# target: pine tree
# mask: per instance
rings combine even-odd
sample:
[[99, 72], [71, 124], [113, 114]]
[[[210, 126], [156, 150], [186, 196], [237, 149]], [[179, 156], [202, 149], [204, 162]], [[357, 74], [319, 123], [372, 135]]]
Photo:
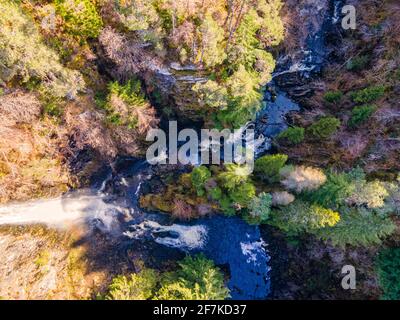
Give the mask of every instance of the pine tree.
[[257, 176], [261, 178], [272, 182], [279, 181], [280, 177], [279, 175], [280, 171], [286, 163], [288, 156], [283, 154], [276, 154], [274, 155], [266, 155], [260, 158], [255, 161], [255, 172]]
[[328, 229], [336, 224], [340, 221], [340, 217], [339, 213], [329, 209], [327, 209], [315, 204], [310, 205], [309, 203], [298, 200], [282, 208], [279, 210], [273, 210], [271, 219], [268, 223], [279, 228], [289, 234], [297, 234], [303, 232], [313, 232], [320, 229]]
[[224, 282], [223, 275], [211, 260], [206, 259], [204, 255], [201, 254], [194, 257], [188, 256], [179, 263], [179, 269], [174, 272], [165, 275], [160, 289], [156, 296], [157, 299], [166, 300], [222, 300], [229, 297], [229, 290], [225, 287]]
[[344, 173], [336, 173], [330, 172], [327, 177], [327, 181], [317, 190], [306, 194], [305, 198], [317, 203], [325, 207], [333, 208], [337, 208], [344, 204], [346, 199], [353, 194], [355, 188], [355, 184], [353, 179], [351, 175]]
[[400, 248], [389, 248], [381, 251], [377, 258], [376, 264], [379, 283], [383, 291], [382, 299], [387, 300], [400, 300]]
[[314, 138], [322, 139], [326, 139], [330, 137], [331, 135], [335, 133], [340, 126], [340, 120], [334, 117], [324, 117], [319, 120], [311, 125], [307, 129], [308, 134]]
[[354, 209], [356, 208], [341, 208], [341, 219], [338, 224], [331, 228], [326, 228], [316, 231], [315, 234], [323, 240], [330, 241], [335, 245], [343, 247], [348, 244], [351, 245], [359, 245], [363, 246], [378, 245], [382, 242], [383, 239], [393, 233], [396, 227], [390, 218], [384, 218], [364, 208]]
[[244, 217], [246, 221], [252, 224], [256, 224], [265, 223], [269, 218], [271, 212], [272, 198], [271, 194], [266, 193], [262, 193], [252, 199], [248, 207], [248, 214]]
[[158, 280], [158, 274], [154, 270], [150, 269], [144, 269], [138, 273], [127, 276], [121, 275], [113, 278], [112, 282], [105, 297], [106, 300], [146, 300], [151, 298], [154, 294]]
[[219, 174], [217, 178], [220, 182], [221, 186], [228, 190], [232, 190], [244, 183], [248, 180], [251, 173], [251, 169], [247, 166], [245, 166], [234, 164], [226, 164], [225, 167], [224, 171]]
[[195, 168], [194, 168], [191, 174], [191, 180], [194, 187], [196, 191], [198, 196], [202, 196], [205, 194], [205, 190], [204, 185], [209, 178], [211, 177], [211, 173], [206, 166], [200, 166]]

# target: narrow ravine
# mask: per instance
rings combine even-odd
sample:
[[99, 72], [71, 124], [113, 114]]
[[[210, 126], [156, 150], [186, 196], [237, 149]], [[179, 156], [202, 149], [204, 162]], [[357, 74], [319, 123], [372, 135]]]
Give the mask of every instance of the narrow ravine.
[[[140, 242], [156, 247], [155, 253], [166, 247], [185, 253], [192, 254], [202, 252], [229, 273], [228, 285], [233, 299], [266, 299], [271, 289], [269, 259], [267, 246], [261, 236], [259, 226], [250, 226], [238, 217], [228, 217], [217, 215], [187, 223], [173, 222], [165, 214], [145, 212], [139, 208], [138, 200], [142, 191], [141, 187], [144, 182], [152, 177], [154, 170], [144, 160], [126, 159], [115, 173], [96, 178], [92, 189], [69, 193], [59, 198], [48, 200], [39, 200], [21, 204], [13, 204], [0, 207], [0, 225], [43, 224], [62, 229], [73, 223], [82, 223], [124, 240], [125, 247], [130, 241], [133, 246]], [[338, 14], [342, 1], [331, 1], [328, 8], [322, 8], [320, 25], [310, 36], [307, 42], [307, 48], [302, 48], [296, 60], [280, 57], [272, 82], [268, 84], [265, 96], [266, 107], [257, 115], [254, 127], [258, 136], [264, 136], [267, 140], [257, 151], [257, 155], [265, 154], [271, 146], [269, 140], [287, 128], [286, 115], [290, 112], [301, 110], [299, 105], [291, 99], [287, 91], [288, 87], [298, 85], [293, 79], [306, 79], [318, 73], [323, 65], [326, 51], [324, 45], [324, 33], [332, 24], [338, 22]], [[283, 88], [282, 83], [287, 83]]]

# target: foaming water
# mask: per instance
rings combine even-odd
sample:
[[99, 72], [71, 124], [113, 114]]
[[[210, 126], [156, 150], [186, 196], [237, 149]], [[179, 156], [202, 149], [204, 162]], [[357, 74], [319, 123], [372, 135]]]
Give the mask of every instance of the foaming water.
[[147, 220], [139, 224], [131, 226], [131, 231], [127, 231], [123, 234], [130, 238], [135, 239], [140, 239], [149, 234], [155, 242], [162, 245], [187, 251], [204, 248], [207, 237], [207, 227], [203, 225], [191, 225], [193, 226], [176, 224], [169, 225], [161, 225], [154, 221]]
[[42, 224], [58, 228], [65, 228], [74, 224], [90, 223], [106, 231], [111, 231], [118, 227], [116, 217], [124, 211], [124, 208], [114, 204], [106, 203], [104, 195], [87, 195], [70, 194], [67, 196], [50, 199], [33, 201], [0, 206], [0, 225], [13, 225]]

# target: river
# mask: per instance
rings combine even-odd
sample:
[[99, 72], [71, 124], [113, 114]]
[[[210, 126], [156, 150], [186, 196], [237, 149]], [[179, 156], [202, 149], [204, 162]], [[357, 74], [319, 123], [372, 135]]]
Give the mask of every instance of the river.
[[[139, 208], [138, 203], [143, 183], [152, 177], [154, 169], [144, 161], [139, 159], [127, 159], [120, 161], [115, 174], [107, 171], [95, 178], [91, 189], [72, 192], [55, 199], [34, 201], [0, 207], [0, 224], [46, 224], [52, 227], [63, 228], [70, 224], [83, 223], [124, 240], [124, 245], [133, 246], [142, 241], [154, 248], [148, 254], [159, 253], [161, 259], [167, 260], [182, 253], [187, 254], [203, 253], [229, 274], [228, 284], [232, 299], [267, 299], [271, 289], [268, 246], [261, 237], [259, 227], [247, 225], [241, 218], [218, 215], [186, 223], [173, 222], [164, 214], [153, 212], [146, 212]], [[253, 124], [258, 135], [267, 138], [264, 144], [257, 149], [257, 156], [267, 153], [270, 146], [269, 140], [287, 127], [285, 118], [288, 112], [299, 111], [300, 108], [279, 85], [288, 76], [294, 75], [307, 78], [320, 71], [325, 58], [324, 41], [324, 30], [329, 24], [337, 23], [337, 13], [342, 1], [330, 1], [331, 7], [321, 21], [320, 28], [311, 35], [307, 42], [307, 48], [302, 48], [299, 60], [291, 61], [281, 56], [273, 80], [268, 86], [265, 96], [265, 106]], [[172, 253], [167, 255], [163, 254], [167, 247]]]

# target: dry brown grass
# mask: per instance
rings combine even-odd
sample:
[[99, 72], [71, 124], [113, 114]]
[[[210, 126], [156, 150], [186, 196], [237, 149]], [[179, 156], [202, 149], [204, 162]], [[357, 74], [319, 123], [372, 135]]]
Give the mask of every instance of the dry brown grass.
[[30, 123], [35, 120], [39, 118], [41, 111], [41, 105], [39, 101], [35, 95], [18, 90], [14, 91], [14, 92], [0, 96], [0, 121], [2, 125], [7, 127], [12, 126], [18, 123]]
[[[0, 256], [3, 263], [0, 267], [0, 296], [4, 299], [90, 299], [108, 280], [108, 273], [102, 270], [91, 270], [90, 261], [87, 257], [87, 253], [90, 248], [84, 244], [77, 245], [76, 242], [84, 236], [87, 231], [77, 228], [66, 231], [60, 231], [37, 225], [31, 226], [0, 226]], [[101, 250], [99, 244], [97, 250]]]
[[12, 200], [25, 200], [42, 196], [47, 197], [57, 195], [63, 192], [68, 188], [69, 178], [68, 171], [64, 164], [64, 160], [58, 149], [63, 143], [64, 131], [49, 118], [39, 119], [42, 104], [32, 95], [19, 91], [15, 91], [0, 98], [0, 116], [2, 123], [0, 130], [0, 203]]

